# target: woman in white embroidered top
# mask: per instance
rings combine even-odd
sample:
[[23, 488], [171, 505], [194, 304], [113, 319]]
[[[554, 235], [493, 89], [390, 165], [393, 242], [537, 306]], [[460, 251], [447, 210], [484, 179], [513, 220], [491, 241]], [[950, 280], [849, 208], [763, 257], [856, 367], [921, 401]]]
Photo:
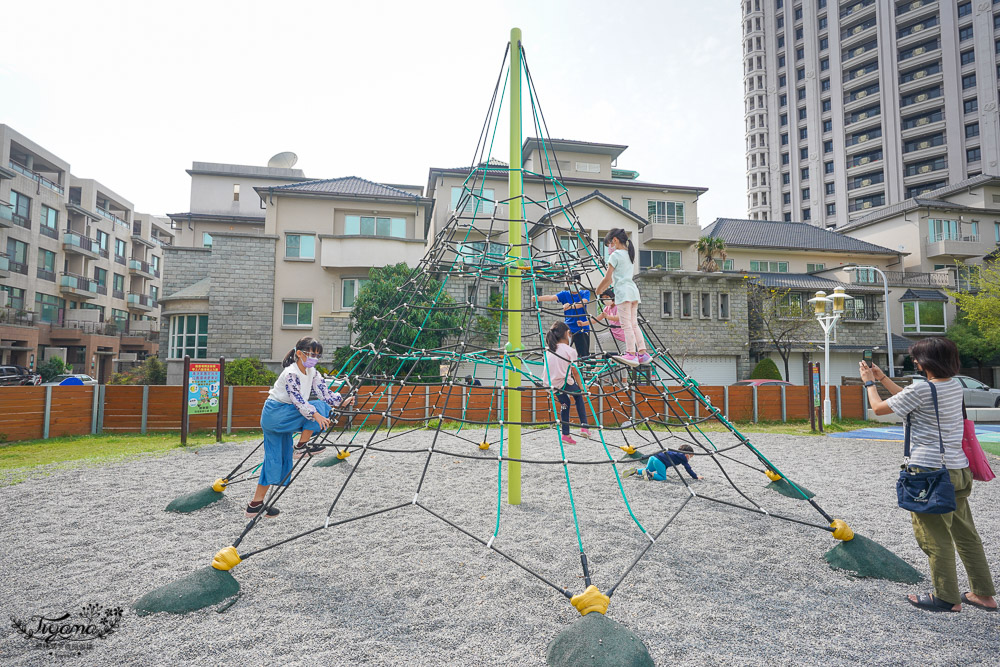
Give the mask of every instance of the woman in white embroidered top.
[[[886, 377], [880, 368], [861, 363], [860, 370], [872, 408], [876, 415], [896, 414], [910, 419], [911, 467], [920, 470], [940, 469], [942, 461], [941, 442], [944, 447], [944, 463], [955, 489], [956, 511], [943, 514], [911, 513], [911, 521], [918, 545], [928, 555], [934, 594], [910, 595], [907, 600], [916, 607], [930, 611], [959, 612], [963, 603], [989, 611], [997, 611], [994, 585], [982, 542], [975, 526], [968, 500], [972, 487], [972, 473], [962, 448], [963, 430], [963, 387], [954, 377], [960, 371], [960, 358], [955, 344], [946, 338], [934, 337], [918, 341], [909, 349], [916, 368], [926, 373], [927, 381], [917, 381], [903, 389]], [[955, 554], [956, 548], [966, 569], [971, 592], [959, 593]], [[879, 396], [876, 383], [881, 383], [892, 395], [884, 401]], [[935, 409], [929, 383], [934, 383], [939, 404]]]
[[[311, 337], [302, 337], [283, 360], [284, 369], [269, 392], [261, 416], [264, 444], [264, 461], [255, 493], [246, 510], [247, 517], [256, 517], [262, 513], [264, 498], [270, 485], [287, 485], [294, 460], [324, 450], [324, 446], [307, 444], [314, 432], [326, 430], [331, 423], [329, 417], [331, 408], [337, 406], [348, 407], [354, 402], [354, 396], [343, 399], [339, 393], [331, 392], [315, 368], [323, 349], [319, 341]], [[277, 508], [269, 507], [263, 515], [270, 518], [279, 514]], [[292, 441], [294, 431], [301, 431], [299, 442], [293, 447]], [[306, 401], [313, 391], [321, 400]]]

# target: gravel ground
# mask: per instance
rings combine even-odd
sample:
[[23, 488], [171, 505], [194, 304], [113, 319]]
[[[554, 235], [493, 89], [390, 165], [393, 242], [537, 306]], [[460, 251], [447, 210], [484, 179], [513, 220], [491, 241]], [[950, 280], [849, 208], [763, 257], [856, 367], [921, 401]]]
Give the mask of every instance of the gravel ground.
[[[70, 664], [178, 664], [198, 660], [215, 664], [544, 664], [547, 642], [580, 616], [559, 593], [415, 506], [307, 536], [249, 559], [233, 570], [243, 593], [228, 611], [136, 617], [127, 607], [139, 596], [203, 566], [241, 531], [249, 484], [231, 488], [222, 501], [188, 516], [163, 512], [167, 501], [225, 474], [253, 445], [243, 442], [89, 468], [63, 470], [0, 489], [0, 504], [9, 512], [0, 534], [0, 612], [18, 617], [74, 611], [89, 603], [127, 608], [119, 629], [80, 657], [62, 657]], [[930, 614], [910, 607], [903, 596], [920, 588], [875, 580], [857, 580], [829, 568], [821, 556], [836, 543], [827, 532], [696, 499], [690, 502], [614, 595], [608, 615], [641, 636], [658, 664], [978, 664], [1000, 655], [1000, 615], [969, 608], [958, 614]], [[897, 443], [768, 435], [753, 440], [781, 470], [811, 490], [825, 509], [927, 573], [927, 561], [914, 542], [907, 515], [895, 506], [894, 478], [901, 454]], [[503, 505], [498, 546], [573, 593], [584, 589], [562, 466], [524, 465], [524, 502], [518, 507]], [[595, 582], [605, 592], [647, 541], [629, 517], [607, 465], [570, 466], [580, 526]], [[478, 536], [486, 538], [493, 529], [497, 500], [495, 463], [435, 457], [430, 463], [420, 501]], [[368, 453], [333, 515], [341, 518], [412, 500], [425, 455]], [[320, 524], [349, 469], [345, 465], [307, 469], [280, 503], [281, 516], [258, 527], [240, 547], [243, 553]], [[679, 482], [655, 483], [632, 478], [623, 482], [636, 517], [654, 533], [689, 494]], [[770, 510], [821, 523], [811, 506], [766, 490], [764, 475], [729, 461], [725, 467], [745, 493]], [[1000, 572], [1000, 523], [986, 512], [1000, 500], [1000, 482], [978, 485], [971, 497], [994, 573]], [[53, 657], [6, 626], [0, 632], [0, 663], [49, 664]], [[696, 458], [697, 492], [735, 501], [738, 497], [712, 462]], [[550, 433], [525, 437], [525, 457], [555, 457], [554, 437]], [[578, 461], [603, 456], [599, 444], [582, 440], [569, 454]], [[432, 434], [420, 432], [391, 441], [397, 447], [427, 447]], [[476, 448], [450, 440], [448, 449], [480, 454]]]

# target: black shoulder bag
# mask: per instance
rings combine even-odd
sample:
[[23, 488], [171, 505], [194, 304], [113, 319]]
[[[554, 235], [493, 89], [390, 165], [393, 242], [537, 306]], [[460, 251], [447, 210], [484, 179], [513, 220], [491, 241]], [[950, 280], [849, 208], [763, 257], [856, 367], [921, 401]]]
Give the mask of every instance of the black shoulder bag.
[[933, 382], [928, 380], [938, 425], [941, 460], [941, 468], [933, 471], [925, 472], [911, 471], [909, 464], [910, 453], [911, 417], [907, 415], [904, 442], [904, 462], [896, 484], [899, 507], [913, 512], [931, 514], [942, 514], [952, 512], [956, 509], [955, 490], [945, 463], [945, 453], [939, 415], [937, 392]]

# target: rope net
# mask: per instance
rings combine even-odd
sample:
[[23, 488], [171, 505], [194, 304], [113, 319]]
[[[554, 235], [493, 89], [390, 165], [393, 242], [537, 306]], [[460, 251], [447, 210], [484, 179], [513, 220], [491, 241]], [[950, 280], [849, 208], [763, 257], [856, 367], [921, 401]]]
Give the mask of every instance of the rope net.
[[[706, 397], [639, 312], [639, 324], [652, 362], [633, 369], [612, 359], [623, 351], [608, 320], [594, 320], [601, 307], [594, 289], [606, 270], [603, 246], [591, 236], [573, 208], [526, 60], [522, 75], [530, 105], [537, 157], [522, 172], [532, 191], [512, 200], [496, 195], [505, 189], [511, 166], [492, 158], [500, 112], [511, 75], [506, 52], [471, 166], [448, 221], [436, 231], [426, 256], [395, 287], [395, 300], [353, 344], [331, 388], [355, 395], [356, 402], [325, 432], [314, 435], [314, 442], [327, 445], [350, 467], [319, 526], [242, 554], [247, 558], [318, 531], [413, 507], [481, 544], [565, 596], [574, 592], [555, 582], [567, 573], [546, 571], [545, 564], [533, 564], [507, 550], [502, 537], [505, 477], [509, 463], [560, 468], [585, 585], [592, 584], [574, 489], [580, 467], [600, 466], [642, 542], [608, 582], [611, 596], [669, 526], [696, 499], [831, 531], [832, 518], [792, 482], [788, 483], [823, 517], [819, 523], [773, 513], [739, 487], [731, 472], [734, 466], [784, 476]], [[590, 294], [591, 352], [569, 365], [582, 379], [590, 437], [570, 446], [560, 435], [560, 408], [546, 362], [544, 334], [552, 322], [565, 318], [561, 303], [535, 299], [562, 290]], [[655, 453], [675, 451], [689, 444], [698, 463], [710, 462], [732, 490], [725, 498], [700, 494], [675, 464], [667, 472], [684, 486], [664, 485], [664, 500], [655, 520], [641, 522], [634, 511], [622, 474]], [[429, 479], [442, 469], [431, 463], [441, 459], [472, 462], [495, 470], [495, 512], [490, 533], [478, 532], [449, 517], [449, 508], [432, 507], [421, 495]], [[420, 475], [413, 480], [412, 499], [381, 508], [346, 505], [341, 500], [372, 453], [421, 458]], [[273, 486], [264, 506], [270, 507], [296, 484], [311, 460], [307, 457], [295, 462], [286, 486]], [[507, 318], [516, 311], [522, 315], [522, 348], [512, 350], [504, 333]], [[524, 454], [514, 459], [507, 451], [510, 426], [523, 426]], [[511, 309], [508, 290], [515, 271], [521, 279], [521, 308]], [[251, 479], [256, 469], [242, 470], [256, 449], [227, 477], [230, 484]], [[510, 392], [522, 392], [522, 414], [506, 413]], [[507, 235], [511, 224], [520, 225], [523, 243], [511, 247]], [[233, 543], [237, 548], [259, 522], [262, 511]], [[511, 374], [520, 373], [525, 382], [512, 387]], [[480, 381], [483, 387], [466, 385], [467, 374]], [[707, 423], [722, 425], [721, 431], [704, 429]]]

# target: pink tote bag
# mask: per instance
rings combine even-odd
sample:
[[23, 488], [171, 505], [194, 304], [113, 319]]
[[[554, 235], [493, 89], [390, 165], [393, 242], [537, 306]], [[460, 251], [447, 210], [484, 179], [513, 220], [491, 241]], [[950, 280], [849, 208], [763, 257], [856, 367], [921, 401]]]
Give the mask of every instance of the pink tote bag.
[[974, 422], [968, 419], [965, 419], [962, 445], [963, 451], [967, 457], [974, 480], [984, 482], [991, 481], [995, 476], [984, 453], [976, 435]]

